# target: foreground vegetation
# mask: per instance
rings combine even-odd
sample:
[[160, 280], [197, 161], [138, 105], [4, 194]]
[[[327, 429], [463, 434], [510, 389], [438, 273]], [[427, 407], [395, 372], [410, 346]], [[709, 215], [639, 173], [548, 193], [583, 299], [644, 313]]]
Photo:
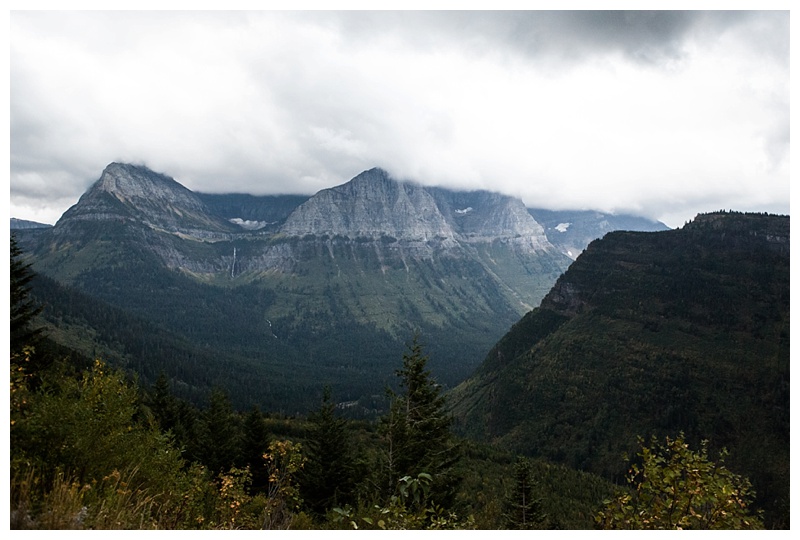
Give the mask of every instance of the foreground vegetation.
[[[634, 528], [760, 528], [760, 519], [749, 510], [751, 495], [748, 482], [707, 459], [705, 452], [692, 453], [680, 438], [666, 446], [679, 457], [669, 460], [656, 444], [642, 450], [643, 465], [632, 465], [631, 489], [616, 487], [595, 476], [536, 460], [529, 460], [451, 438], [444, 429], [425, 449], [419, 447], [422, 426], [399, 418], [384, 418], [379, 426], [338, 419], [329, 400], [307, 419], [272, 418], [254, 410], [246, 414], [234, 413], [223, 393], [214, 393], [203, 411], [161, 393], [158, 387], [144, 396], [118, 372], [98, 361], [88, 372], [71, 373], [62, 365], [51, 366], [35, 385], [25, 369], [30, 349], [15, 359], [12, 376], [11, 475], [11, 527], [30, 529], [427, 529]], [[172, 430], [162, 431], [170, 414], [179, 419]], [[411, 464], [407, 459], [415, 449], [425, 454]], [[406, 398], [393, 401], [398, 415]], [[681, 519], [670, 517], [679, 506]]]

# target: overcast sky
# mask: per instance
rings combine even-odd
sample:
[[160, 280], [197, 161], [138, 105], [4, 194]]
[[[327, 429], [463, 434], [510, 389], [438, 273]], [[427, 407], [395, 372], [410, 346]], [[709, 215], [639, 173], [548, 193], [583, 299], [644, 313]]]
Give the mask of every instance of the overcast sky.
[[62, 12], [10, 12], [10, 212], [13, 217], [54, 223], [113, 161], [144, 164], [198, 192], [310, 193], [345, 182], [362, 171], [379, 165], [400, 179], [453, 188], [494, 190], [521, 197], [529, 207], [630, 212], [680, 226], [698, 212], [728, 209], [789, 213], [789, 13], [785, 11], [639, 12], [536, 11], [522, 12]]

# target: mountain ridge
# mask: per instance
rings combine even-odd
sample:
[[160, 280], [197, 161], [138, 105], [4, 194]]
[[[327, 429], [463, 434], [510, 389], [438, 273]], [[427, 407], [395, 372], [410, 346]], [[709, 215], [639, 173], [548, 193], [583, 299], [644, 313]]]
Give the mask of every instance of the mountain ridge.
[[163, 229], [169, 232], [208, 238], [220, 233], [233, 233], [235, 229], [233, 225], [212, 215], [199, 197], [172, 178], [153, 171], [145, 167], [119, 163], [111, 163], [105, 168], [100, 177], [81, 197], [78, 202], [64, 213], [54, 226], [56, 230], [62, 229], [72, 221], [127, 221], [140, 222], [155, 229]]
[[608, 477], [623, 478], [625, 464], [618, 456], [635, 452], [636, 437], [673, 436], [683, 431], [692, 445], [709, 438], [712, 450], [730, 449], [729, 465], [751, 479], [771, 522], [783, 523], [788, 516], [789, 380], [789, 217], [747, 213], [717, 212], [700, 215], [681, 229], [661, 232], [612, 232], [591, 243], [558, 280], [536, 309], [527, 314], [492, 348], [474, 374], [449, 394], [458, 427], [462, 432], [525, 454], [540, 456]]

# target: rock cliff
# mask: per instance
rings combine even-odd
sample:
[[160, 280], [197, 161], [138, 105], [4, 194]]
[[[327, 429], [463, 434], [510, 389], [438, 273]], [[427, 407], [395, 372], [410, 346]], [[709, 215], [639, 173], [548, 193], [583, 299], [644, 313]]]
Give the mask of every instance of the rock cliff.
[[126, 221], [139, 222], [152, 228], [203, 238], [209, 238], [237, 231], [233, 225], [213, 215], [197, 195], [171, 178], [152, 171], [145, 167], [118, 163], [112, 163], [106, 167], [101, 176], [80, 199], [77, 204], [70, 208], [56, 224], [56, 228], [72, 221]]
[[515, 242], [533, 251], [553, 248], [545, 237], [543, 228], [533, 219], [520, 199], [485, 191], [459, 192], [396, 181], [383, 169], [376, 168], [364, 172], [345, 184], [321, 191], [296, 209], [289, 217], [280, 232], [294, 237], [309, 235], [369, 239], [389, 238], [400, 241], [433, 243], [440, 247], [455, 247], [462, 243], [489, 242]]

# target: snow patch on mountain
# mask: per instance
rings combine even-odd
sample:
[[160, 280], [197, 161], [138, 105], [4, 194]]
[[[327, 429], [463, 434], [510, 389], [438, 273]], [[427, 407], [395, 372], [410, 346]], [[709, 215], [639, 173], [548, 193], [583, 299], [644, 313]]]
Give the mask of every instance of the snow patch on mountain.
[[572, 224], [568, 222], [566, 223], [560, 223], [555, 227], [554, 228], [560, 232], [566, 232], [569, 227]]
[[229, 221], [247, 230], [258, 230], [264, 228], [268, 223], [264, 221], [243, 220], [242, 218], [230, 218]]

